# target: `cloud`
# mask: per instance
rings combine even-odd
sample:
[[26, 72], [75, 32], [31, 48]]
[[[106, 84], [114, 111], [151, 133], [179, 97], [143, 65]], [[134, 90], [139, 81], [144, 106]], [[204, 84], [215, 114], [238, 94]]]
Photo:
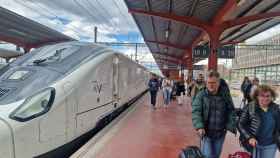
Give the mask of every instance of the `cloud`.
[[[98, 27], [98, 41], [103, 42], [144, 42], [144, 41], [132, 17], [128, 12], [128, 10], [123, 0], [0, 0], [0, 6], [1, 6], [21, 15], [54, 29], [80, 41], [94, 42], [94, 27]], [[154, 62], [154, 60], [148, 48], [138, 48], [138, 59], [145, 61]], [[114, 48], [129, 56], [135, 52], [135, 47], [125, 47], [121, 48]]]
[[[119, 34], [128, 34], [131, 32], [139, 33], [138, 29], [133, 20], [131, 16], [128, 14], [126, 6], [123, 1], [115, 0], [61, 0], [57, 1], [43, 0], [12, 0], [8, 1], [4, 0], [0, 0], [0, 5], [19, 14], [43, 24], [51, 28], [61, 32], [65, 32], [72, 35], [78, 35], [92, 37], [94, 34], [94, 26], [98, 26], [98, 32], [112, 41], [113, 36], [117, 36]], [[101, 38], [105, 39], [104, 37]]]

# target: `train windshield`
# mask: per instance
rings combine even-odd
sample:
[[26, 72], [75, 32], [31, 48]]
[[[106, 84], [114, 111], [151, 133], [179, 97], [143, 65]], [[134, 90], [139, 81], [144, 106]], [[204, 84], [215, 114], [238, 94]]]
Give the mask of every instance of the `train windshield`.
[[10, 80], [22, 80], [26, 78], [29, 72], [30, 71], [23, 70], [19, 70], [21, 71], [16, 71], [7, 78]]
[[44, 47], [34, 52], [34, 56], [31, 57], [26, 63], [29, 65], [44, 63], [55, 63], [59, 62], [63, 60], [77, 51], [80, 47], [71, 45], [72, 46], [66, 45], [68, 46], [63, 45], [59, 46], [55, 45], [56, 46], [50, 46]]

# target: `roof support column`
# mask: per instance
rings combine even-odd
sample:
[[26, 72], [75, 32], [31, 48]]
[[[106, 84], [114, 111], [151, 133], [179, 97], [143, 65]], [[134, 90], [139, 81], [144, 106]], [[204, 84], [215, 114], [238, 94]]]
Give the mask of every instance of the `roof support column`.
[[188, 76], [192, 77], [193, 75], [193, 59], [192, 52], [192, 48], [187, 48], [186, 51], [187, 56], [186, 63], [187, 61], [186, 65], [188, 70]]
[[212, 39], [211, 41], [210, 39], [210, 54], [208, 60], [208, 70], [217, 70], [218, 57], [217, 57], [218, 41]]
[[208, 32], [210, 40], [210, 54], [208, 60], [208, 70], [217, 70], [218, 62], [218, 54], [217, 56], [219, 45], [220, 47], [220, 41], [219, 39], [222, 33], [225, 29], [222, 27], [212, 27]]

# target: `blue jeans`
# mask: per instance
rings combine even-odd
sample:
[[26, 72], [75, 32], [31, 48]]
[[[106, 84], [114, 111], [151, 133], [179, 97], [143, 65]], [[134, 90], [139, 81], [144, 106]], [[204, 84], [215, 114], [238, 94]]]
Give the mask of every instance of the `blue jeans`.
[[254, 155], [253, 158], [275, 158], [276, 153], [277, 149], [277, 145], [275, 144], [270, 145], [265, 146], [257, 145], [257, 147], [255, 153], [252, 154]]
[[204, 137], [202, 141], [201, 147], [202, 153], [205, 157], [206, 158], [219, 158], [222, 150], [223, 144], [225, 139], [225, 135], [220, 138], [216, 139], [215, 139], [207, 137]]
[[157, 91], [150, 91], [151, 101], [151, 103], [154, 107], [156, 105]]
[[164, 88], [163, 90], [164, 104], [167, 105], [170, 103], [171, 97], [171, 91], [168, 89]]

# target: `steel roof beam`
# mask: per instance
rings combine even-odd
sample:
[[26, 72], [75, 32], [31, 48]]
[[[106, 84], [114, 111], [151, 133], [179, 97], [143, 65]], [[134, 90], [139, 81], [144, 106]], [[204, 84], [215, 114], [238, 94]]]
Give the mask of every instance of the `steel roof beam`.
[[175, 60], [181, 60], [181, 58], [177, 58], [169, 54], [159, 52], [155, 52], [151, 54], [156, 55], [158, 55], [167, 57], [171, 58]]
[[[261, 0], [257, 0], [253, 5], [248, 8], [236, 17], [241, 17], [246, 15], [247, 13], [248, 12], [249, 12], [262, 2], [264, 1]], [[243, 25], [232, 31], [227, 35], [223, 38], [220, 40], [224, 40], [230, 37], [236, 33], [242, 30], [242, 28], [246, 27], [247, 25], [248, 27], [248, 24], [244, 24], [246, 25]], [[279, 4], [279, 1], [278, 1], [276, 2], [275, 2], [260, 12], [258, 13], [264, 13], [275, 7], [275, 6]]]
[[[215, 16], [212, 21], [211, 20], [212, 25], [220, 24], [224, 19], [225, 16], [229, 13], [233, 11], [237, 6], [236, 0], [227, 0], [226, 4], [223, 6]], [[201, 39], [208, 34], [206, 32], [202, 32], [200, 36], [192, 42], [192, 46], [198, 45], [197, 44], [200, 40]]]
[[[236, 19], [223, 21], [224, 16], [233, 8], [236, 6], [237, 2], [233, 0], [229, 0], [217, 15], [211, 23], [205, 22], [194, 17], [186, 16], [180, 16], [175, 14], [158, 12], [148, 11], [136, 9], [130, 9], [129, 12], [132, 13], [141, 14], [149, 16], [163, 18], [163, 19], [172, 20], [186, 24], [197, 28], [204, 31], [209, 35], [211, 47], [211, 51], [209, 59], [209, 69], [217, 69], [217, 50], [220, 45], [221, 45], [220, 41], [220, 37], [225, 30], [233, 27], [242, 25], [247, 24], [254, 21], [270, 19], [274, 17], [276, 17], [280, 16], [280, 12], [275, 12], [261, 13], [244, 17], [240, 17]], [[194, 41], [198, 41], [200, 40], [196, 40]]]
[[[216, 14], [211, 23], [215, 25], [216, 24], [217, 24], [221, 23], [224, 19], [225, 16], [229, 13], [233, 11], [237, 6], [237, 4], [235, 0], [227, 0], [227, 1], [224, 6], [220, 9], [218, 13]], [[208, 35], [207, 32], [203, 31], [204, 32], [201, 32], [199, 36], [195, 39], [192, 42], [190, 46], [191, 47], [195, 47], [204, 37]], [[190, 52], [191, 54], [193, 53], [191, 52]], [[209, 35], [208, 38], [209, 40]]]
[[189, 25], [197, 28], [201, 30], [207, 30], [209, 26], [209, 24], [208, 23], [201, 20], [197, 18], [188, 16], [182, 16], [170, 13], [157, 12], [141, 10], [139, 9], [129, 9], [129, 11], [130, 13], [141, 14], [149, 16], [158, 17], [168, 20], [171, 20], [183, 23], [187, 25]]
[[3, 41], [14, 44], [19, 46], [24, 47], [26, 46], [25, 41], [18, 39], [17, 39], [10, 37], [2, 35], [0, 35], [0, 40]]
[[270, 19], [275, 17], [279, 17], [280, 16], [280, 12], [278, 11], [279, 12], [274, 12], [262, 13], [249, 16], [243, 17], [238, 18], [233, 20], [224, 21], [221, 25], [222, 26], [226, 29], [236, 26], [237, 26], [250, 23], [250, 22], [254, 22], [254, 21]]
[[[48, 44], [57, 43], [69, 41], [71, 41], [71, 40], [67, 39], [58, 39], [54, 40], [45, 40], [35, 44], [33, 44], [27, 45], [32, 48], [37, 48]], [[74, 41], [73, 39], [72, 42], [73, 41]]]
[[145, 40], [145, 42], [158, 44], [166, 46], [171, 47], [178, 49], [183, 49], [184, 50], [188, 48], [186, 47], [177, 45], [167, 42], [162, 42], [149, 40]]
[[221, 45], [233, 45], [243, 42], [241, 41], [233, 41], [235, 40], [231, 41], [221, 43]]
[[174, 60], [168, 59], [161, 57], [155, 57], [155, 60], [159, 60], [168, 62], [178, 64], [183, 64], [181, 60]]

